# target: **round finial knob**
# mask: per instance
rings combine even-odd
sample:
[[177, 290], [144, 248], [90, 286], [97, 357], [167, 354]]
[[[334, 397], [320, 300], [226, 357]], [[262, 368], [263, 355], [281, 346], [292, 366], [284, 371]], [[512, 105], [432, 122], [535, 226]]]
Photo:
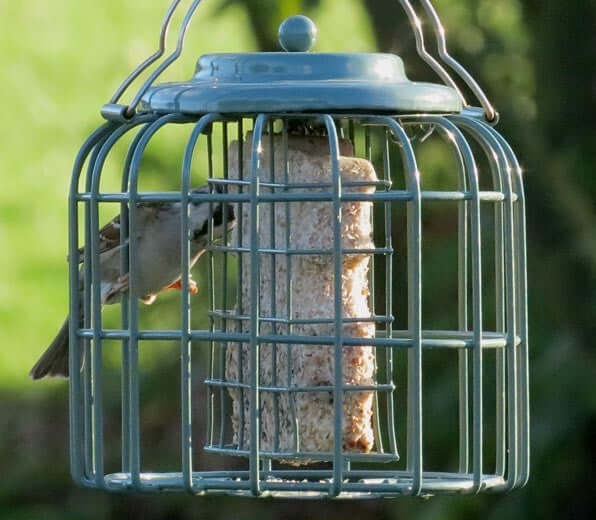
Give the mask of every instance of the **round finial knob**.
[[280, 43], [283, 49], [289, 52], [306, 52], [310, 50], [315, 43], [318, 31], [316, 26], [312, 20], [305, 16], [301, 15], [296, 15], [288, 18], [280, 25], [278, 34]]

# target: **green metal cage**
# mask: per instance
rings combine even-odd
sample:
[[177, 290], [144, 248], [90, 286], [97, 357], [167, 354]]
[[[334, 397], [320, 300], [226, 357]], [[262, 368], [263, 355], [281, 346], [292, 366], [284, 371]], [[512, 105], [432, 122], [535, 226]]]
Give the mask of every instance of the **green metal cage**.
[[[496, 113], [476, 84], [447, 53], [438, 18], [429, 2], [421, 2], [437, 34], [441, 57], [477, 94], [484, 109], [467, 107], [449, 74], [426, 52], [417, 16], [409, 2], [400, 0], [413, 25], [422, 58], [430, 59], [448, 86], [418, 90], [417, 84], [368, 77], [379, 72], [379, 55], [371, 55], [356, 68], [354, 55], [330, 55], [328, 62], [338, 78], [297, 78], [292, 76], [293, 54], [299, 62], [318, 55], [301, 52], [279, 54], [289, 62], [276, 90], [262, 101], [253, 95], [255, 83], [268, 82], [279, 57], [266, 54], [204, 57], [194, 82], [148, 88], [181, 51], [185, 30], [199, 1], [193, 2], [183, 22], [177, 50], [158, 68], [129, 107], [115, 104], [133, 78], [163, 53], [163, 37], [179, 1], [172, 2], [162, 29], [161, 50], [132, 74], [102, 111], [108, 121], [88, 138], [75, 160], [69, 198], [70, 324], [70, 348], [70, 454], [73, 479], [80, 485], [114, 491], [217, 493], [253, 496], [362, 498], [510, 490], [525, 485], [529, 476], [529, 402], [525, 216], [522, 171], [511, 147], [494, 128]], [[120, 328], [108, 330], [102, 322], [99, 248], [100, 208], [111, 204], [121, 208], [122, 274], [136, 269], [137, 203], [181, 203], [181, 327], [167, 330], [140, 327], [137, 299], [122, 297]], [[162, 340], [180, 342], [180, 466], [177, 472], [155, 473], [142, 466], [139, 346]], [[260, 285], [261, 259], [288, 262], [300, 255], [323, 255], [333, 260], [333, 316], [297, 319], [289, 297], [286, 309], [260, 309], [260, 291], [271, 290]], [[456, 216], [453, 237], [454, 306], [455, 325], [446, 331], [423, 322], [423, 295], [432, 300], [432, 288], [426, 287], [423, 256], [424, 210], [434, 204], [449, 204]], [[189, 205], [197, 202], [230, 204], [238, 215], [248, 210], [248, 222], [238, 221], [238, 242], [211, 242], [208, 248], [208, 327], [199, 330], [191, 326]], [[333, 405], [333, 450], [314, 453], [301, 449], [296, 417], [290, 418], [296, 433], [291, 448], [279, 446], [279, 406], [272, 449], [261, 448], [262, 398], [292, 402], [296, 395], [326, 392]], [[428, 466], [428, 439], [434, 434], [432, 420], [423, 420], [426, 395], [433, 382], [424, 379], [424, 361], [437, 353], [451, 367], [454, 393], [440, 398], [457, 419], [456, 444], [443, 467]], [[330, 181], [314, 185], [289, 180], [286, 159], [283, 183], [275, 178], [275, 158], [263, 167], [263, 149], [274, 155], [273, 139], [279, 139], [286, 154], [288, 137], [295, 130], [316, 132], [328, 141]], [[278, 352], [312, 346], [333, 351], [333, 382], [325, 387], [296, 386], [289, 378], [263, 384], [260, 373], [260, 351], [266, 345]], [[181, 165], [180, 191], [139, 191], [140, 166], [149, 143], [161, 129], [176, 124], [190, 129]], [[103, 347], [107, 340], [121, 343], [121, 471], [105, 472]], [[332, 248], [293, 248], [290, 205], [307, 201], [324, 204], [333, 211]], [[350, 392], [370, 392], [373, 398], [374, 449], [367, 453], [344, 450], [342, 438], [344, 396]], [[342, 314], [342, 259], [351, 253], [370, 257], [370, 316], [347, 317]], [[424, 189], [418, 151], [430, 137], [451, 151], [457, 185], [452, 189]], [[373, 205], [374, 247], [362, 251], [342, 247], [341, 205], [354, 201]], [[367, 193], [352, 192], [340, 176], [340, 140], [351, 141], [355, 154], [374, 163], [379, 179], [363, 184], [375, 189]], [[342, 352], [357, 346], [373, 347], [376, 383], [370, 385], [346, 384], [343, 378]], [[130, 135], [119, 191], [103, 191], [100, 186], [109, 152]], [[306, 52], [316, 33], [309, 20], [287, 20], [280, 36], [283, 47]], [[286, 208], [288, 225], [281, 230], [271, 218], [266, 247], [260, 244], [259, 220], [265, 207]], [[240, 412], [241, 432], [250, 431], [249, 439], [232, 435], [230, 401], [232, 390], [248, 400], [248, 414]], [[249, 355], [237, 379], [226, 374], [226, 351], [244, 345]], [[191, 170], [203, 163], [212, 190], [206, 194], [191, 191]], [[373, 339], [346, 335], [345, 324], [355, 322], [375, 323]], [[329, 324], [334, 332], [326, 337], [295, 333], [296, 324]], [[221, 458], [221, 470], [205, 469], [196, 464], [199, 450]], [[368, 83], [362, 93], [341, 74], [353, 65]], [[207, 361], [207, 376], [200, 382], [190, 360], [198, 350]], [[84, 236], [84, 290], [79, 292], [78, 237]], [[202, 98], [210, 81], [223, 83], [221, 98]], [[272, 66], [256, 67], [231, 83], [239, 69], [247, 72], [246, 57]], [[239, 176], [228, 175], [232, 152], [238, 154]], [[206, 398], [197, 403], [196, 385], [203, 386]], [[289, 267], [285, 283], [290, 287], [296, 275]], [[243, 280], [243, 262], [250, 266], [249, 280]], [[425, 110], [424, 96], [434, 97], [429, 110]], [[243, 157], [245, 140], [251, 156]], [[243, 298], [241, 288], [248, 287], [248, 298]], [[204, 416], [197, 420], [197, 404]], [[211, 79], [200, 76], [208, 69]]]

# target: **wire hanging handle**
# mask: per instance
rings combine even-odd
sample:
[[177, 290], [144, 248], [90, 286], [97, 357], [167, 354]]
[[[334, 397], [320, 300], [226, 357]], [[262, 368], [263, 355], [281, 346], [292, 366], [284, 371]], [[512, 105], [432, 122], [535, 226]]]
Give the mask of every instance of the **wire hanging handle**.
[[[490, 123], [495, 124], [498, 120], [498, 113], [480, 86], [468, 71], [448, 53], [446, 43], [446, 33], [438, 14], [430, 0], [419, 0], [430, 20], [437, 43], [437, 48], [440, 60], [452, 70], [470, 89], [479, 102], [484, 112], [485, 119]], [[415, 37], [417, 52], [421, 59], [427, 63], [443, 81], [446, 85], [456, 90], [464, 106], [469, 106], [461, 91], [449, 73], [427, 50], [425, 46], [421, 20], [409, 0], [398, 0], [407, 15]]]
[[124, 121], [132, 118], [142, 97], [157, 78], [179, 57], [182, 52], [187, 29], [198, 6], [202, 0], [194, 0], [188, 9], [185, 15], [179, 30], [176, 49], [165, 59], [147, 79], [141, 87], [129, 105], [118, 104], [118, 101], [134, 80], [153, 63], [163, 56], [165, 50], [166, 40], [173, 16], [181, 0], [173, 0], [166, 13], [163, 20], [160, 33], [158, 50], [135, 68], [116, 90], [109, 102], [102, 107], [101, 114], [105, 119], [110, 120]]
[[[194, 0], [188, 9], [182, 22], [178, 35], [176, 48], [146, 80], [129, 105], [117, 104], [120, 98], [134, 80], [153, 63], [163, 56], [168, 32], [174, 14], [181, 0], [173, 0], [168, 9], [162, 23], [159, 39], [159, 46], [157, 51], [146, 59], [134, 69], [118, 88], [108, 103], [101, 108], [101, 115], [108, 120], [124, 121], [132, 118], [142, 97], [155, 80], [179, 57], [183, 49], [186, 32], [192, 18], [198, 6], [202, 0]], [[491, 123], [496, 123], [498, 119], [498, 114], [483, 90], [467, 70], [447, 52], [445, 30], [433, 5], [430, 0], [419, 0], [430, 20], [437, 42], [437, 49], [441, 61], [457, 74], [459, 78], [465, 82], [482, 106], [486, 120]], [[469, 106], [461, 91], [447, 70], [426, 50], [421, 21], [409, 0], [398, 0], [406, 13], [415, 36], [417, 52], [421, 59], [427, 63], [446, 85], [454, 89], [459, 96], [464, 106]]]

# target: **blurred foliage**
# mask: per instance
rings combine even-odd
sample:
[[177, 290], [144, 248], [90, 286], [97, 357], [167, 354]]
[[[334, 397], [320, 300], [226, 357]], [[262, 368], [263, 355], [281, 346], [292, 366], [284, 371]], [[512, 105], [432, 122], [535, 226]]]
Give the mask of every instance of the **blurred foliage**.
[[[0, 486], [0, 519], [140, 517], [147, 518], [276, 518], [339, 517], [432, 519], [469, 518], [594, 518], [593, 478], [596, 430], [596, 352], [594, 348], [596, 296], [596, 127], [592, 119], [596, 111], [596, 3], [520, 0], [436, 0], [436, 6], [448, 30], [449, 50], [482, 82], [501, 113], [500, 127], [524, 163], [528, 203], [532, 409], [532, 477], [527, 488], [508, 495], [346, 503], [269, 501], [171, 496], [133, 497], [107, 495], [74, 488], [68, 476], [66, 434], [66, 385], [62, 382], [31, 383], [25, 375], [64, 317], [66, 306], [66, 191], [72, 159], [85, 136], [100, 122], [98, 111], [127, 72], [154, 49], [162, 7], [136, 0], [0, 2], [3, 102], [2, 177], [0, 195], [0, 235], [2, 276], [0, 280], [0, 327], [3, 347], [0, 353], [0, 462], [4, 477]], [[212, 0], [202, 3], [183, 58], [166, 75], [166, 79], [190, 77], [196, 57], [201, 53], [258, 49], [277, 50], [277, 26], [285, 16], [301, 11], [316, 20], [321, 33], [315, 50], [395, 52], [404, 58], [408, 75], [415, 80], [436, 80], [416, 55], [414, 40], [398, 2], [371, 0], [321, 2], [314, 0]], [[143, 360], [147, 375], [142, 391], [152, 405], [144, 417], [148, 450], [156, 467], [177, 451], [177, 425], [164, 420], [177, 408], [177, 385], [158, 383], [177, 380], [176, 361], [162, 353], [170, 347], [166, 344]], [[159, 172], [180, 160], [179, 130], [166, 134], [149, 150], [147, 186], [163, 185]], [[448, 182], [441, 149], [430, 142], [424, 152], [425, 171], [434, 172], [434, 183]], [[441, 284], [441, 255], [432, 252], [427, 274]], [[176, 299], [168, 296], [163, 307], [148, 308], [143, 319], [171, 319], [160, 311]], [[448, 292], [429, 311], [440, 319], [441, 308], [451, 304]], [[439, 366], [432, 366], [437, 373], [435, 392], [440, 396], [444, 388]], [[439, 431], [447, 414], [434, 415]], [[115, 151], [112, 164], [120, 162], [124, 149]], [[106, 380], [117, 385], [117, 373], [107, 373]], [[449, 254], [449, 244], [438, 242], [438, 249]], [[115, 166], [107, 182], [115, 182], [118, 172]], [[441, 226], [427, 230], [440, 237]], [[119, 417], [116, 405], [107, 416]], [[196, 277], [205, 277], [204, 264]]]

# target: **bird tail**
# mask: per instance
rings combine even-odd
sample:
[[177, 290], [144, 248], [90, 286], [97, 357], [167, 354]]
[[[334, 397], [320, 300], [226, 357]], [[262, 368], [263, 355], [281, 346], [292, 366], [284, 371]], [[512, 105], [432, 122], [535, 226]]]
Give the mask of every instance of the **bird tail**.
[[30, 371], [30, 375], [32, 379], [37, 380], [46, 376], [55, 377], [69, 377], [69, 319], [67, 318], [59, 331], [53, 341]]

